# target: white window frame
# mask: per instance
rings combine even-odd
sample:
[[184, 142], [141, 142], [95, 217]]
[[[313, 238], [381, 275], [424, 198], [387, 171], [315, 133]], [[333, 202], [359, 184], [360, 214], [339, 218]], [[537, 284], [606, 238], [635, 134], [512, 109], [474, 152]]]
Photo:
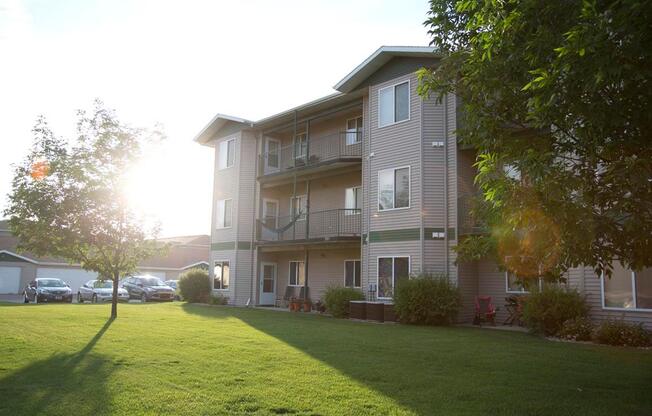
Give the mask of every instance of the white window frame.
[[269, 202], [273, 202], [276, 206], [275, 228], [278, 228], [278, 222], [279, 216], [280, 204], [278, 199], [267, 198], [263, 198], [263, 221], [267, 219], [267, 203]]
[[[305, 284], [305, 277], [306, 271], [305, 260], [290, 260], [289, 262], [288, 277], [288, 286], [295, 287], [303, 287]], [[293, 263], [303, 263], [304, 267], [304, 284], [296, 284], [291, 284], [290, 280], [291, 278], [291, 272]], [[298, 272], [297, 274], [297, 283], [298, 283]]]
[[644, 312], [652, 312], [652, 309], [642, 308], [638, 308], [637, 303], [636, 281], [635, 274], [633, 270], [629, 269], [632, 282], [632, 292], [633, 300], [635, 307], [633, 308], [611, 307], [605, 306], [605, 299], [604, 276], [604, 272], [600, 275], [601, 285], [601, 305], [602, 309], [607, 310], [621, 311]]
[[[303, 159], [307, 161], [308, 155], [308, 136], [306, 132], [299, 132], [294, 135], [292, 144], [293, 148], [292, 151], [294, 161], [298, 159]], [[301, 138], [305, 142], [305, 154], [301, 155], [296, 155], [297, 145], [297, 139]], [[303, 150], [304, 146], [299, 145], [299, 149]]]
[[[376, 208], [377, 212], [383, 212], [399, 210], [410, 209], [411, 207], [411, 165], [410, 165], [393, 168], [382, 169], [377, 172], [377, 203]], [[395, 181], [395, 170], [405, 169], [406, 167], [408, 170], [408, 206], [404, 207], [395, 208], [380, 209], [380, 197], [381, 193], [380, 186], [380, 173], [387, 171], [393, 171], [393, 176]], [[396, 192], [395, 185], [394, 181], [393, 198], [393, 204], [395, 207]]]
[[[235, 165], [236, 155], [236, 138], [230, 138], [219, 142], [218, 147], [218, 170], [225, 170], [230, 168]], [[229, 142], [233, 142], [233, 162], [229, 166], [228, 152]], [[222, 145], [225, 145], [226, 151], [225, 156], [225, 166], [222, 166]]]
[[[280, 170], [281, 162], [281, 141], [274, 138], [266, 137], [265, 146], [265, 168], [270, 171], [275, 171]], [[277, 145], [277, 158], [278, 166], [269, 166], [269, 143], [274, 141]]]
[[[393, 260], [392, 267], [392, 292], [394, 292], [396, 287], [395, 282], [394, 266], [396, 258], [408, 258], [408, 278], [410, 278], [412, 272], [411, 269], [411, 255], [382, 255], [376, 257], [376, 293], [379, 294], [379, 271], [380, 273], [379, 260], [382, 258], [390, 258]], [[393, 299], [393, 297], [383, 297], [377, 296], [378, 299], [387, 300]]]
[[[231, 282], [231, 273], [230, 260], [228, 259], [215, 259], [217, 260], [213, 260], [213, 269], [211, 286], [213, 291], [221, 291], [221, 292], [230, 290]], [[226, 262], [229, 266], [229, 284], [227, 288], [221, 288], [217, 289], [214, 287], [216, 278], [214, 272], [215, 267], [216, 263], [221, 263], [222, 265], [222, 274], [220, 282], [222, 287], [223, 285], [223, 266]]]
[[[305, 194], [301, 194], [303, 195], [298, 195], [290, 197], [290, 214], [293, 218], [295, 214], [293, 204], [293, 200], [298, 199], [305, 198], [306, 202], [306, 212], [303, 212], [297, 219], [297, 221], [305, 221], [308, 208], [307, 205], [307, 195]], [[299, 204], [300, 208], [301, 204]]]
[[[357, 289], [361, 289], [362, 285], [362, 267], [361, 260], [359, 259], [345, 259], [343, 264], [344, 268], [344, 272], [343, 277], [344, 287], [348, 287]], [[355, 286], [355, 275], [353, 278], [353, 282], [354, 286], [347, 286], [346, 283], [346, 263], [348, 262], [359, 262], [360, 264], [360, 286]], [[353, 269], [355, 274], [355, 263]]]
[[[354, 117], [350, 118], [345, 121], [345, 145], [350, 146], [360, 144], [362, 140], [361, 134], [363, 127], [353, 130], [348, 128], [349, 121], [356, 120], [357, 125], [357, 119], [361, 119], [361, 125], [363, 126], [364, 120], [362, 115]], [[356, 141], [352, 143], [348, 143], [348, 134], [355, 134]]]
[[[382, 128], [395, 125], [406, 122], [410, 121], [411, 117], [411, 80], [407, 79], [384, 87], [379, 89], [377, 93], [377, 99], [378, 129]], [[394, 88], [394, 101], [393, 99], [394, 107], [393, 111], [394, 117], [394, 122], [386, 124], [381, 124], [381, 120], [380, 113], [381, 111], [380, 106], [381, 102], [380, 97], [382, 91], [390, 88]], [[408, 115], [407, 119], [399, 121], [395, 121], [396, 107], [396, 97], [395, 90], [396, 86], [406, 83], [408, 84]]]
[[[361, 214], [362, 208], [362, 206], [358, 207], [351, 208], [346, 206], [346, 195], [349, 190], [353, 190], [353, 198], [354, 204], [357, 200], [355, 191], [357, 188], [357, 192], [360, 193], [362, 192], [362, 186], [358, 185], [359, 186], [354, 186], [345, 188], [345, 215], [357, 215]], [[359, 211], [350, 211], [348, 210], [353, 210], [356, 209]]]
[[[222, 203], [223, 205], [224, 218], [222, 218], [223, 224], [221, 227], [219, 224], [219, 220], [220, 220], [218, 216], [219, 212], [220, 211], [216, 209], [216, 229], [228, 229], [232, 228], [233, 224], [233, 199], [231, 198], [227, 198], [223, 199], [219, 199], [215, 202], [218, 204]], [[230, 226], [225, 226], [226, 222], [226, 201], [231, 201]]]

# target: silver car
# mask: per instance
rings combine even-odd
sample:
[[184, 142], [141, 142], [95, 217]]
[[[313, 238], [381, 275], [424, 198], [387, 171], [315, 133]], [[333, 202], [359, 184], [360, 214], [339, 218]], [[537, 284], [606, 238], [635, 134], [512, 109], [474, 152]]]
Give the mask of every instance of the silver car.
[[[80, 287], [77, 296], [78, 303], [82, 303], [85, 301], [89, 301], [93, 303], [108, 301], [112, 301], [113, 291], [113, 282], [110, 280], [90, 280]], [[129, 294], [124, 288], [118, 287], [118, 301], [122, 301], [127, 302], [129, 299]]]

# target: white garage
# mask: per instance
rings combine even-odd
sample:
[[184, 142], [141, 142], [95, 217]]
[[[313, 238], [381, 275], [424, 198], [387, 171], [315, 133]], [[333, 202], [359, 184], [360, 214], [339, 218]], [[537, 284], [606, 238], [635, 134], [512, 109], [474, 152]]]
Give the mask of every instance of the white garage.
[[69, 284], [69, 285], [75, 294], [80, 287], [89, 280], [96, 279], [98, 275], [96, 272], [87, 271], [79, 268], [65, 268], [43, 267], [38, 267], [36, 274], [36, 278], [58, 278]]
[[20, 292], [20, 288], [21, 267], [12, 267], [2, 266], [0, 269], [0, 294], [16, 294]]

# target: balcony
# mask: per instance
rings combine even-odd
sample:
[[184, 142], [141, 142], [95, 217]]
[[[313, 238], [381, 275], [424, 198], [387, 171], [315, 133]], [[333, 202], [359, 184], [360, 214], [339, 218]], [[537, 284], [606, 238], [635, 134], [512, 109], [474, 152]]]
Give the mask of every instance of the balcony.
[[361, 231], [361, 209], [333, 209], [302, 214], [297, 217], [289, 216], [257, 221], [257, 234], [259, 242], [301, 242], [343, 240], [359, 240]]
[[340, 132], [335, 134], [304, 139], [295, 141], [293, 144], [281, 147], [281, 141], [266, 137], [266, 152], [259, 156], [259, 180], [263, 181], [282, 180], [293, 175], [328, 170], [361, 162], [362, 148], [362, 131], [351, 131], [349, 132]]

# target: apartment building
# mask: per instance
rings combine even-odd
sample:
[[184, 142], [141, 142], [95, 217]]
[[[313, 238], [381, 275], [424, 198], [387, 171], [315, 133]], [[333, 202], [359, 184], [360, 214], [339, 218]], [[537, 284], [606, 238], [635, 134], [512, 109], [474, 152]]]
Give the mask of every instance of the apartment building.
[[[210, 264], [214, 292], [225, 295], [233, 305], [279, 305], [286, 296], [307, 296], [316, 302], [330, 284], [359, 288], [370, 299], [390, 302], [397, 282], [417, 273], [444, 273], [461, 288], [463, 299], [462, 321], [471, 321], [474, 311], [475, 296], [489, 295], [501, 307], [507, 295], [525, 293], [517, 278], [499, 270], [490, 260], [456, 264], [454, 247], [460, 238], [483, 231], [469, 216], [470, 198], [477, 193], [473, 183], [476, 152], [460, 145], [456, 132], [458, 114], [456, 96], [424, 99], [417, 94], [417, 69], [436, 66], [439, 59], [431, 47], [381, 47], [334, 86], [336, 93], [258, 121], [217, 114], [195, 138], [195, 142], [215, 148], [215, 164]], [[571, 270], [568, 281], [587, 295], [595, 318], [618, 317], [652, 323], [652, 276], [623, 270], [619, 277], [605, 282], [586, 268]], [[505, 309], [500, 309], [498, 319], [505, 318]]]

